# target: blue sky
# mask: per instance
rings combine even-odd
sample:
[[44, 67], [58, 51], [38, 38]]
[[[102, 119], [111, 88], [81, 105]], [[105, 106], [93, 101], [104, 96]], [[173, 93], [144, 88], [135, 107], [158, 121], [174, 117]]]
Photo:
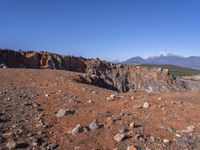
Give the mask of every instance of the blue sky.
[[147, 56], [156, 55], [160, 52], [171, 53], [185, 56], [196, 55], [200, 55], [200, 0], [0, 0], [0, 47], [5, 48], [31, 50], [46, 50], [66, 55], [69, 54], [87, 57], [98, 57], [103, 59], [112, 60], [118, 59], [123, 60], [135, 56]]

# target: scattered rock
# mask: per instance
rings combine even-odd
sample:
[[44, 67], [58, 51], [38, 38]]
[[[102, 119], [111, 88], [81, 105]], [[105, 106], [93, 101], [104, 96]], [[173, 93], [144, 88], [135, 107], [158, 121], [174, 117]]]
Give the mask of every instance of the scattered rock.
[[55, 144], [50, 144], [47, 146], [47, 150], [52, 150], [56, 149], [59, 145], [54, 143]]
[[58, 117], [62, 117], [66, 115], [72, 115], [76, 112], [75, 111], [74, 109], [61, 109], [57, 112], [56, 116]]
[[175, 134], [175, 136], [180, 138], [182, 136], [179, 134]]
[[81, 150], [81, 147], [80, 146], [76, 146], [75, 145], [74, 150]]
[[132, 95], [130, 99], [132, 100], [135, 99], [134, 95], [133, 97]]
[[3, 63], [1, 65], [0, 63], [0, 68], [3, 68], [4, 69], [8, 67]]
[[143, 143], [147, 142], [146, 141], [146, 135], [142, 133], [138, 133], [135, 135], [135, 139]]
[[66, 109], [59, 109], [59, 110], [56, 115], [57, 117], [61, 117], [66, 115]]
[[129, 126], [132, 128], [135, 128], [136, 127], [135, 122], [131, 122]]
[[120, 126], [118, 130], [119, 132], [120, 133], [124, 133], [128, 131], [125, 127], [121, 126], [121, 128]]
[[77, 124], [75, 128], [72, 130], [72, 134], [76, 135], [77, 134], [83, 132], [83, 126], [82, 126], [79, 124]]
[[167, 139], [163, 139], [163, 143], [165, 144], [169, 144], [171, 142]]
[[23, 103], [22, 106], [31, 106], [32, 104], [32, 102], [27, 102], [27, 101]]
[[[187, 145], [193, 143], [193, 144], [198, 143], [199, 143], [200, 139], [197, 137], [193, 135], [194, 136], [190, 135], [182, 135], [181, 137], [177, 137], [177, 140], [182, 143]], [[198, 148], [200, 146], [199, 144]]]
[[155, 140], [156, 140], [154, 136], [150, 136], [150, 138], [151, 142], [155, 142]]
[[144, 102], [143, 107], [144, 108], [149, 108], [150, 106], [151, 105], [147, 102]]
[[44, 143], [43, 136], [44, 135], [36, 135], [31, 138], [32, 140], [32, 145], [34, 146], [38, 146], [42, 145], [43, 141]]
[[32, 104], [34, 108], [36, 108], [40, 106], [40, 104], [36, 102], [32, 102], [34, 103]]
[[106, 100], [111, 101], [113, 101], [117, 99], [117, 94], [111, 94], [110, 96], [106, 97]]
[[137, 148], [133, 145], [128, 145], [126, 150], [137, 150]]
[[193, 126], [189, 126], [184, 130], [180, 130], [176, 132], [180, 132], [183, 133], [187, 133], [194, 132], [192, 131], [196, 128]]
[[83, 131], [86, 132], [90, 131], [89, 130], [88, 127], [83, 127]]
[[126, 134], [120, 133], [119, 133], [114, 136], [114, 140], [117, 142], [120, 142], [124, 140], [126, 136], [124, 135]]
[[7, 148], [11, 150], [16, 148], [17, 144], [17, 143], [13, 141], [9, 141], [6, 145]]
[[89, 128], [90, 130], [94, 130], [100, 128], [100, 126], [97, 121], [98, 120], [94, 120], [90, 123]]

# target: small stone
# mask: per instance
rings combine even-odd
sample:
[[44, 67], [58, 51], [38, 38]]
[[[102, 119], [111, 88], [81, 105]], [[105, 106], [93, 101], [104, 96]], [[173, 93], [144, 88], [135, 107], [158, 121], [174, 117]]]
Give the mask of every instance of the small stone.
[[23, 103], [22, 106], [28, 106], [32, 105], [32, 102], [27, 102], [27, 101]]
[[135, 122], [131, 122], [129, 126], [132, 128], [135, 128], [136, 124], [135, 126]]
[[112, 93], [110, 96], [111, 99], [114, 99], [115, 97], [114, 93], [113, 95]]
[[87, 127], [83, 127], [83, 131], [86, 132], [90, 131], [89, 130]]
[[155, 140], [155, 137], [151, 136], [150, 139], [152, 142], [155, 142], [156, 138]]
[[77, 125], [76, 126], [72, 131], [72, 134], [76, 135], [77, 134], [83, 132], [83, 126], [82, 126], [79, 124]]
[[58, 146], [58, 144], [50, 144], [47, 146], [47, 150], [53, 150], [57, 148]]
[[11, 141], [7, 143], [6, 146], [7, 148], [11, 150], [16, 148], [16, 144], [17, 146], [16, 142], [12, 141]]
[[92, 91], [92, 94], [96, 94], [96, 91]]
[[106, 97], [106, 100], [111, 101], [115, 100], [117, 97], [117, 95], [115, 94], [111, 94], [110, 96]]
[[32, 104], [34, 108], [36, 108], [40, 106], [40, 104], [36, 102], [35, 102]]
[[147, 102], [144, 102], [143, 107], [144, 108], [149, 108], [150, 106], [151, 105]]
[[193, 126], [189, 126], [185, 129], [183, 130], [179, 130], [176, 132], [181, 133], [189, 133], [194, 131], [195, 127]]
[[135, 135], [135, 139], [143, 143], [147, 141], [146, 140], [143, 134], [138, 133], [138, 134]]
[[125, 127], [119, 127], [118, 131], [121, 133], [124, 133], [128, 131]]
[[57, 112], [56, 116], [58, 117], [62, 117], [66, 115], [72, 115], [76, 112], [75, 111], [74, 109], [61, 109]]
[[114, 136], [114, 140], [117, 142], [120, 142], [124, 140], [125, 136], [125, 134], [121, 133], [119, 133]]
[[182, 136], [179, 134], [175, 134], [175, 136], [180, 138]]
[[57, 112], [56, 116], [58, 117], [61, 117], [66, 115], [66, 109], [61, 109]]
[[43, 137], [43, 135], [36, 135], [32, 137], [31, 136], [32, 144], [33, 146], [37, 146], [42, 144], [44, 142]]
[[3, 63], [1, 65], [0, 63], [0, 68], [3, 68], [4, 69], [8, 67]]
[[171, 142], [167, 139], [165, 139], [164, 138], [163, 143], [168, 144]]
[[90, 123], [89, 128], [90, 130], [94, 130], [100, 128], [100, 126], [98, 124], [97, 120], [94, 120]]
[[137, 150], [137, 148], [133, 145], [128, 145], [126, 150]]
[[170, 133], [174, 133], [176, 130], [173, 128], [169, 128], [171, 127], [167, 128], [167, 129]]
[[38, 147], [38, 143], [36, 142], [32, 142], [32, 146], [36, 147], [37, 145]]
[[80, 146], [76, 146], [75, 145], [74, 150], [81, 150]]

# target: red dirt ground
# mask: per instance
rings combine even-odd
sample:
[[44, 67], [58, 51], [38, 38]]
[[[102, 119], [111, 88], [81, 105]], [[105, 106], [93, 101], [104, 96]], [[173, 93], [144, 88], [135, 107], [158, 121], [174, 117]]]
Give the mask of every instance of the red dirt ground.
[[[1, 97], [0, 108], [7, 116], [11, 116], [9, 120], [0, 122], [0, 132], [4, 137], [6, 133], [13, 132], [12, 136], [7, 138], [1, 145], [0, 148], [5, 149], [7, 141], [13, 140], [17, 143], [22, 142], [26, 142], [29, 146], [20, 149], [42, 149], [41, 147], [32, 145], [30, 134], [36, 134], [41, 131], [46, 133], [46, 139], [48, 143], [58, 143], [57, 149], [62, 150], [71, 150], [75, 149], [86, 150], [98, 149], [103, 150], [125, 150], [128, 145], [135, 145], [138, 149], [165, 150], [200, 149], [200, 95], [198, 91], [175, 93], [176, 92], [166, 93], [117, 93], [117, 97], [114, 101], [109, 101], [105, 98], [116, 92], [89, 85], [77, 83], [74, 79], [78, 78], [79, 73], [56, 70], [12, 69], [0, 69], [0, 85]], [[94, 130], [80, 133], [76, 135], [71, 135], [71, 130], [78, 124], [88, 126], [95, 118], [104, 127]], [[12, 127], [25, 114], [29, 117], [28, 121], [21, 121], [19, 124], [25, 127], [29, 131], [19, 134]], [[72, 108], [76, 110], [75, 115], [68, 115], [61, 117], [56, 117], [56, 113], [61, 108]], [[122, 126], [128, 130], [125, 134], [127, 138], [118, 143], [112, 138], [117, 134]], [[36, 111], [34, 107], [23, 106], [22, 102], [26, 102], [26, 100], [39, 103], [44, 110]], [[49, 127], [38, 127], [38, 120], [42, 120]], [[194, 126], [194, 130], [184, 133], [183, 131], [189, 126]], [[139, 108], [145, 102], [149, 102], [150, 108]], [[132, 121], [138, 126], [132, 129], [129, 125]], [[170, 140], [170, 143], [163, 143], [164, 139]], [[175, 135], [180, 134], [180, 139]], [[24, 98], [24, 94], [29, 98]], [[7, 100], [8, 96], [12, 100]], [[142, 138], [137, 138], [138, 134]], [[188, 137], [183, 140], [182, 137]], [[41, 118], [37, 118], [41, 114]]]

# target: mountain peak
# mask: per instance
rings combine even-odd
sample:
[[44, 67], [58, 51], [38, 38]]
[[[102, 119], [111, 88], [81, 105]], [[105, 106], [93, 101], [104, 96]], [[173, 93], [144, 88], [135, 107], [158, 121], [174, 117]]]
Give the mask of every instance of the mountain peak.
[[162, 64], [174, 65], [178, 66], [191, 68], [195, 69], [199, 69], [200, 71], [200, 58], [199, 56], [195, 56], [185, 57], [179, 55], [175, 55], [170, 53], [166, 54], [167, 53], [160, 53], [159, 55], [151, 56], [145, 58], [139, 57], [132, 57], [132, 58], [127, 60], [122, 63], [127, 64], [138, 64], [136, 65], [145, 64], [153, 64], [164, 65]]

